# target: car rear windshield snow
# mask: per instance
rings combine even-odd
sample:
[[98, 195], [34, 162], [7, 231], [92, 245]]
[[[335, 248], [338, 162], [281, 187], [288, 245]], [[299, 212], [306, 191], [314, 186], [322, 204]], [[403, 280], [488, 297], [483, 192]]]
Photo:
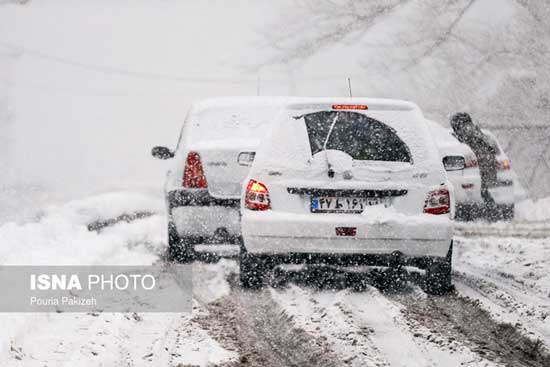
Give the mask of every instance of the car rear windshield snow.
[[[329, 132], [331, 132], [326, 145], [326, 149], [339, 150], [348, 154], [355, 160], [389, 161], [402, 162], [412, 162], [411, 154], [409, 149], [392, 128], [381, 122], [356, 112], [349, 112], [321, 111], [300, 116], [304, 119], [309, 139], [312, 155], [322, 151]], [[334, 122], [333, 132], [329, 131]]]

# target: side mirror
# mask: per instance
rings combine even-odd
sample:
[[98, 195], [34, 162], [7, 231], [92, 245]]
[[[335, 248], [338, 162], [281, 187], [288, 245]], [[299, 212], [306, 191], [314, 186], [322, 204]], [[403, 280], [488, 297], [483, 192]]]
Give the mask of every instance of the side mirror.
[[465, 161], [464, 157], [460, 156], [447, 156], [443, 158], [443, 164], [446, 171], [452, 171], [463, 170], [465, 167]]
[[237, 160], [238, 164], [244, 166], [251, 166], [254, 160], [256, 152], [240, 152]]
[[167, 147], [157, 146], [152, 149], [151, 153], [153, 157], [164, 160], [173, 158], [174, 156], [174, 152], [173, 152], [169, 149]]

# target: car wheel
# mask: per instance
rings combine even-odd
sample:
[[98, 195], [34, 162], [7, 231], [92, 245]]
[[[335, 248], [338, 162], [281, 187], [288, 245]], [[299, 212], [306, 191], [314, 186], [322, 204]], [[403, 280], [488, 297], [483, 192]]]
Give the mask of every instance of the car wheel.
[[512, 205], [505, 205], [501, 206], [501, 211], [502, 219], [505, 220], [509, 221], [514, 219], [514, 217], [515, 207], [513, 203]]
[[478, 216], [476, 207], [473, 205], [457, 205], [456, 211], [455, 214], [455, 218], [460, 221], [471, 221], [475, 220], [477, 216]]
[[427, 265], [426, 272], [426, 279], [425, 284], [427, 293], [433, 295], [443, 295], [448, 293], [453, 290], [452, 281], [452, 250], [453, 246], [452, 241], [447, 255], [444, 260], [434, 260]]
[[173, 222], [169, 222], [168, 227], [168, 243], [167, 256], [169, 261], [175, 261], [181, 263], [190, 263], [194, 261], [196, 257], [194, 249], [194, 243], [188, 238], [184, 237], [180, 237], [178, 233], [175, 225]]
[[248, 289], [257, 289], [263, 287], [263, 281], [264, 275], [267, 269], [266, 260], [253, 255], [247, 253], [243, 246], [241, 246], [240, 257], [240, 272], [239, 276], [241, 287]]

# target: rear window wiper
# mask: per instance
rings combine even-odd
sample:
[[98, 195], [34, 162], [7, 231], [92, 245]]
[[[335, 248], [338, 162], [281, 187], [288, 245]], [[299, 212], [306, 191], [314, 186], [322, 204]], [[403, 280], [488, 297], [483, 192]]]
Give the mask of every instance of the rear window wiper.
[[335, 125], [338, 121], [339, 113], [336, 113], [334, 118], [329, 129], [328, 133], [323, 145], [322, 151], [324, 152], [327, 165], [327, 174], [329, 178], [333, 178], [335, 174], [335, 173], [330, 162], [328, 155], [326, 151], [326, 147], [327, 145]]

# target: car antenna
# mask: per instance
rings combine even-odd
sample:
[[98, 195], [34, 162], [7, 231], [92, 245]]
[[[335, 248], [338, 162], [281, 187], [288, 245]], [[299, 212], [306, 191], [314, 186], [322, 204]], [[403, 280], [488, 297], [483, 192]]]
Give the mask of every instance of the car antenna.
[[352, 92], [351, 77], [348, 77], [348, 81], [349, 95], [350, 98], [353, 98]]

